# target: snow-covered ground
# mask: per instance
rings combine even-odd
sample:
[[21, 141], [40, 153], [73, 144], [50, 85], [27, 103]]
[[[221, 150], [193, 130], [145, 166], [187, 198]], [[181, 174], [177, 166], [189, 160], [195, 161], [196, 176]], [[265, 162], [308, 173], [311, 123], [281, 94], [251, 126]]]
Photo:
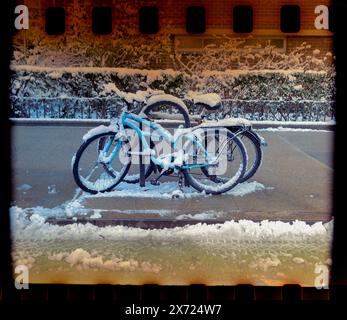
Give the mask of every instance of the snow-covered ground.
[[[44, 218], [50, 218], [54, 217], [58, 218], [71, 217], [87, 216], [94, 219], [102, 218], [102, 213], [106, 213], [109, 211], [128, 215], [141, 213], [156, 214], [160, 216], [175, 219], [175, 211], [166, 209], [150, 209], [132, 210], [130, 205], [128, 210], [118, 210], [115, 208], [111, 210], [94, 208], [90, 208], [85, 206], [86, 201], [93, 199], [97, 199], [110, 198], [114, 199], [121, 198], [147, 198], [161, 200], [167, 200], [180, 201], [186, 199], [212, 197], [212, 195], [208, 195], [203, 192], [201, 193], [190, 187], [184, 187], [180, 191], [177, 182], [172, 181], [170, 182], [164, 182], [157, 186], [147, 183], [145, 187], [140, 187], [139, 184], [131, 184], [124, 182], [120, 183], [113, 192], [101, 193], [94, 195], [83, 192], [78, 188], [75, 192], [73, 199], [61, 205], [54, 208], [45, 208], [40, 206], [32, 208], [19, 208], [25, 211], [27, 215], [37, 214]], [[274, 187], [264, 185], [256, 181], [244, 182], [238, 185], [228, 192], [224, 193], [222, 197], [226, 196], [241, 197], [264, 190], [272, 190]], [[202, 212], [197, 215], [181, 215], [176, 217], [176, 219], [197, 219], [201, 220], [208, 219], [215, 219], [223, 216], [228, 212], [228, 207], [225, 212]], [[24, 184], [16, 188], [24, 192], [30, 190], [31, 186]], [[57, 192], [55, 184], [48, 187], [48, 193]]]
[[[211, 196], [204, 193], [200, 193], [191, 187], [183, 187], [182, 192], [178, 188], [177, 182], [164, 182], [160, 184], [160, 187], [147, 183], [145, 188], [140, 187], [139, 184], [130, 184], [123, 182], [117, 186], [115, 191], [104, 193], [100, 193], [96, 195], [84, 194], [81, 199], [83, 200], [87, 198], [114, 197], [120, 197], [153, 198], [164, 199], [181, 198], [204, 197]], [[246, 182], [238, 185], [230, 191], [225, 193], [224, 195], [243, 196], [254, 192], [271, 188], [272, 187], [266, 187], [262, 184], [255, 181], [251, 182]]]
[[261, 129], [257, 129], [258, 132], [295, 132], [331, 132], [330, 130], [312, 129], [294, 128], [288, 128], [278, 127], [276, 128], [271, 128]]
[[29, 266], [31, 282], [50, 282], [61, 281], [75, 283], [96, 283], [101, 282], [138, 284], [147, 281], [163, 284], [187, 284], [196, 282], [210, 284], [234, 284], [245, 282], [261, 285], [280, 285], [286, 283], [299, 283], [303, 285], [313, 285], [316, 277], [315, 270], [316, 265], [330, 265], [329, 253], [332, 233], [332, 222], [324, 224], [320, 222], [311, 225], [297, 221], [290, 223], [271, 221], [254, 222], [249, 220], [231, 221], [220, 224], [208, 225], [203, 223], [170, 229], [158, 229], [148, 230], [123, 226], [110, 226], [101, 228], [91, 224], [76, 224], [61, 226], [47, 224], [44, 216], [34, 212], [29, 216], [25, 210], [14, 207], [11, 212], [14, 245], [13, 256], [15, 265], [23, 264]]
[[[257, 285], [281, 285], [285, 283], [298, 283], [309, 286], [314, 285], [316, 265], [330, 265], [330, 246], [332, 234], [332, 222], [326, 223], [318, 222], [312, 225], [298, 221], [293, 222], [267, 221], [256, 222], [248, 220], [232, 221], [210, 225], [201, 223], [168, 229], [143, 229], [139, 227], [113, 226], [99, 227], [90, 223], [83, 224], [78, 223], [62, 226], [54, 225], [47, 222], [47, 218], [68, 216], [87, 215], [92, 219], [100, 219], [105, 210], [84, 208], [84, 201], [97, 195], [90, 196], [76, 191], [76, 196], [64, 206], [50, 209], [40, 207], [23, 209], [18, 207], [12, 207], [10, 212], [13, 232], [13, 257], [15, 265], [27, 265], [30, 271], [30, 282], [106, 283], [139, 284], [146, 281], [164, 284], [179, 284], [202, 283], [213, 285], [245, 282]], [[177, 183], [165, 182], [160, 187], [148, 185], [146, 192], [136, 185], [121, 184], [114, 192], [100, 196], [125, 197], [150, 197], [159, 199], [170, 199], [177, 189]], [[236, 197], [268, 188], [257, 182], [245, 182], [228, 193]], [[175, 217], [179, 220], [186, 219], [199, 220], [224, 218], [225, 212], [209, 211], [195, 214], [182, 214]], [[172, 209], [155, 210], [159, 215], [166, 218], [176, 216]], [[207, 196], [185, 187], [185, 197], [202, 197]], [[130, 215], [137, 214], [137, 210], [129, 210], [120, 212]], [[171, 201], [183, 201], [179, 198]]]
[[[319, 121], [315, 122], [309, 121], [270, 121], [251, 121], [252, 125], [257, 131], [270, 132], [284, 131], [301, 132], [327, 132], [331, 131], [334, 126], [336, 125], [336, 121], [332, 120], [326, 121]], [[261, 128], [258, 127], [261, 126]]]

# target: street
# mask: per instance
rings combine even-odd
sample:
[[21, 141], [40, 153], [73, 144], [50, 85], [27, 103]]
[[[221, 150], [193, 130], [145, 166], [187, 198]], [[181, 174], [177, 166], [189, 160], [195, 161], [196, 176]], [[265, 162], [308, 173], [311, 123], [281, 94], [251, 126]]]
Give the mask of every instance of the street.
[[[130, 203], [128, 197], [101, 197], [95, 196], [84, 200], [82, 207], [100, 212], [104, 220], [112, 221], [122, 219], [164, 219], [160, 212], [167, 211], [165, 218], [170, 220], [187, 215], [192, 216], [204, 212], [217, 212], [220, 220], [242, 219], [261, 220], [265, 219], [289, 221], [293, 220], [316, 221], [326, 221], [330, 219], [331, 209], [332, 178], [333, 133], [325, 131], [261, 131], [260, 133], [269, 144], [264, 150], [263, 165], [251, 180], [262, 184], [265, 188], [243, 196], [222, 195], [218, 196], [196, 197], [185, 199], [161, 199], [132, 197]], [[13, 172], [14, 194], [13, 205], [23, 208], [41, 207], [48, 208], [58, 208], [67, 203], [76, 195], [76, 188], [70, 168], [71, 158], [81, 143], [82, 136], [90, 128], [73, 126], [68, 127], [52, 126], [13, 126]], [[132, 209], [132, 216], [128, 214]]]

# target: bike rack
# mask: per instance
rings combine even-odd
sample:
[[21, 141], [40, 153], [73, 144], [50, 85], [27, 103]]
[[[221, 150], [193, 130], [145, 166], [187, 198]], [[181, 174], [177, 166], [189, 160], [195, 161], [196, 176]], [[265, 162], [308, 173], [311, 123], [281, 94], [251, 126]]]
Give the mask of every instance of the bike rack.
[[[139, 171], [140, 176], [139, 177], [139, 181], [140, 187], [145, 187], [146, 183], [145, 170], [145, 165], [143, 159], [143, 144], [141, 139], [138, 140], [140, 140], [139, 143], [140, 154], [139, 159], [140, 173]], [[186, 187], [190, 187], [190, 185], [186, 179], [184, 177], [184, 186]], [[140, 130], [142, 131], [143, 129], [143, 125], [141, 121], [140, 126]]]
[[[139, 156], [140, 174], [139, 181], [140, 187], [145, 187], [145, 166], [143, 162], [143, 144], [141, 139], [139, 139], [140, 157]], [[140, 124], [140, 129], [142, 132], [143, 127], [142, 122]]]

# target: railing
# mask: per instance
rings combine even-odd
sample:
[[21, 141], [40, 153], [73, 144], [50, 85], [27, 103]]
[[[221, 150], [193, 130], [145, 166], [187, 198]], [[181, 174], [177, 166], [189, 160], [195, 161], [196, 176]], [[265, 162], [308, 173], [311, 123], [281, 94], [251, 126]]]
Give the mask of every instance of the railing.
[[[108, 119], [118, 116], [125, 105], [124, 101], [119, 98], [113, 97], [106, 98], [70, 97], [53, 97], [39, 98], [11, 96], [11, 118], [50, 118], [73, 119]], [[314, 122], [335, 120], [335, 101], [315, 101], [311, 100], [289, 101], [263, 100], [241, 100], [225, 99], [223, 102], [223, 109], [220, 111], [223, 117], [228, 116], [245, 118], [250, 120], [265, 121], [310, 121]], [[197, 114], [201, 111], [194, 107], [191, 102], [186, 101], [188, 107], [191, 114]], [[135, 113], [139, 112], [142, 107], [142, 103], [134, 103], [131, 111]]]
[[223, 100], [223, 115], [228, 116], [245, 118], [250, 120], [263, 121], [309, 121], [313, 122], [324, 121], [322, 122], [335, 120], [335, 101], [314, 101], [310, 100], [290, 101], [262, 100], [229, 100]]

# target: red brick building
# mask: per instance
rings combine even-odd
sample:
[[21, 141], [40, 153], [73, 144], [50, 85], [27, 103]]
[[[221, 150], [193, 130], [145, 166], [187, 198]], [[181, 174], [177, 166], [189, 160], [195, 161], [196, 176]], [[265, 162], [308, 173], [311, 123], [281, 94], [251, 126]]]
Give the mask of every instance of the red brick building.
[[[286, 53], [306, 41], [314, 49], [319, 49], [322, 54], [332, 50], [332, 33], [328, 30], [316, 30], [315, 25], [315, 8], [320, 5], [330, 6], [329, 0], [187, 0], [47, 0], [18, 0], [17, 4], [24, 4], [28, 6], [30, 15], [29, 29], [19, 31], [15, 37], [15, 43], [27, 46], [37, 37], [44, 39], [46, 43], [59, 43], [79, 40], [87, 43], [93, 39], [101, 40], [105, 46], [113, 41], [118, 35], [117, 31], [125, 29], [134, 37], [146, 37], [151, 41], [155, 41], [156, 34], [165, 32], [170, 34], [169, 41], [166, 45], [171, 48], [172, 52], [198, 52], [207, 45], [214, 44], [218, 46], [216, 35], [224, 35], [228, 37], [252, 37], [251, 42], [268, 40]], [[141, 16], [141, 10], [143, 6], [155, 8]], [[60, 14], [53, 9], [49, 17], [47, 8], [60, 8]], [[106, 7], [106, 10], [94, 13], [95, 7]], [[170, 65], [168, 61], [161, 63], [165, 66]], [[192, 11], [189, 16], [189, 11], [192, 6]], [[51, 24], [47, 17], [51, 19]]]

